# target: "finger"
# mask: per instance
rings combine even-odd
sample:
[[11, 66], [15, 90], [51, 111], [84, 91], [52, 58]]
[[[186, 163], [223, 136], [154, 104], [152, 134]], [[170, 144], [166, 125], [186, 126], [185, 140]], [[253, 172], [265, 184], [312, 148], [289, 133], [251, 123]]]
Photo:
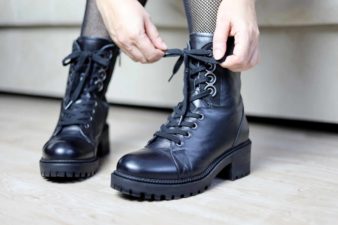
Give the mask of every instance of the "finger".
[[258, 40], [256, 38], [252, 38], [251, 42], [250, 43], [249, 59], [247, 65], [247, 69], [251, 68], [258, 64], [259, 54], [259, 47]]
[[230, 28], [230, 23], [223, 14], [220, 10], [217, 16], [216, 28], [214, 33], [213, 42], [213, 54], [215, 59], [218, 60], [222, 58], [225, 55], [226, 51], [226, 45], [229, 34]]
[[130, 57], [133, 61], [137, 62], [146, 63], [147, 61], [143, 54], [139, 51], [137, 47], [132, 45], [127, 46], [129, 47], [123, 47], [121, 48], [124, 53]]
[[137, 39], [135, 44], [138, 49], [143, 55], [146, 59], [147, 62], [153, 62], [158, 60], [163, 57], [164, 53], [160, 50], [155, 48], [155, 47], [150, 40], [146, 34], [145, 33], [138, 38]]
[[[256, 55], [253, 55], [248, 62], [244, 63], [239, 63], [240, 59], [238, 59], [238, 57], [231, 55], [233, 56], [228, 56], [226, 61], [228, 61], [221, 64], [221, 67], [226, 68], [230, 70], [235, 72], [239, 72], [247, 70], [251, 68], [257, 64], [257, 60]], [[232, 64], [229, 66], [228, 64]]]
[[233, 53], [233, 55], [227, 57], [225, 61], [220, 65], [223, 67], [231, 69], [237, 68], [236, 69], [240, 68], [245, 69], [245, 68], [247, 64], [250, 59], [250, 40], [249, 35], [245, 32], [238, 32], [235, 36], [235, 45]]
[[155, 47], [161, 50], [167, 50], [167, 46], [163, 40], [161, 38], [157, 29], [150, 19], [151, 18], [147, 18], [146, 20], [145, 18], [145, 31], [148, 36]]
[[250, 63], [249, 63], [251, 67], [252, 67], [258, 64], [259, 62], [259, 50], [257, 49], [254, 53], [251, 59], [250, 58]]
[[250, 35], [248, 32], [244, 31], [240, 31], [236, 33], [235, 38], [235, 44], [234, 48], [233, 55], [237, 56], [237, 58], [241, 61], [239, 62], [243, 64], [249, 60], [251, 47], [250, 45], [251, 41]]
[[114, 43], [121, 49], [123, 53], [124, 53], [131, 59], [136, 62], [145, 61], [146, 61], [144, 56], [136, 49], [135, 45], [134, 47], [131, 41], [127, 41], [126, 35], [122, 35], [121, 32], [118, 36], [113, 38]]
[[257, 44], [256, 44], [254, 40], [252, 42], [251, 40], [250, 46], [250, 50], [248, 52], [248, 57], [246, 61], [246, 65], [243, 66], [243, 68], [247, 69], [251, 68], [256, 64], [252, 64], [254, 63], [253, 57], [254, 58], [255, 55], [258, 50]]
[[232, 71], [237, 72], [241, 71], [241, 65], [238, 63], [239, 61], [238, 57], [234, 55], [229, 55], [231, 56], [227, 56], [226, 60], [221, 64], [220, 65], [221, 67], [226, 68]]

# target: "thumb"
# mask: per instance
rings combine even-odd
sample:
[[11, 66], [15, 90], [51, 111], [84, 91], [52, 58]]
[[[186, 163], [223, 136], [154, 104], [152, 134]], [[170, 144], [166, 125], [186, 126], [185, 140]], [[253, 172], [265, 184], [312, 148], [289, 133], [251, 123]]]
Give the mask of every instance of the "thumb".
[[167, 45], [165, 43], [161, 38], [157, 29], [150, 19], [151, 18], [146, 18], [144, 23], [145, 27], [145, 31], [151, 41], [155, 47], [161, 50], [165, 50], [167, 49]]
[[225, 17], [222, 13], [222, 11], [219, 11], [218, 13], [216, 27], [214, 34], [213, 41], [213, 54], [215, 59], [218, 60], [222, 58], [225, 54], [226, 50], [226, 45], [229, 34], [230, 27], [230, 23]]

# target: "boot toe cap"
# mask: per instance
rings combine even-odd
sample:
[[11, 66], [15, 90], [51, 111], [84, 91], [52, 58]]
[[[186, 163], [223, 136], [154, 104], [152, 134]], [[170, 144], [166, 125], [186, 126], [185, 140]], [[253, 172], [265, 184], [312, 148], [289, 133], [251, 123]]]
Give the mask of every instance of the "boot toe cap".
[[44, 159], [51, 160], [75, 160], [90, 159], [95, 157], [95, 153], [92, 146], [87, 146], [89, 145], [88, 143], [83, 141], [84, 140], [78, 140], [74, 139], [72, 140], [52, 140], [46, 143], [46, 145], [44, 146], [42, 158]]
[[170, 156], [171, 155], [166, 153], [162, 151], [154, 151], [147, 149], [142, 149], [142, 150], [132, 153], [123, 156], [119, 161], [117, 165], [117, 171], [120, 173], [140, 178], [157, 179], [178, 179], [178, 174], [177, 169], [175, 163]]

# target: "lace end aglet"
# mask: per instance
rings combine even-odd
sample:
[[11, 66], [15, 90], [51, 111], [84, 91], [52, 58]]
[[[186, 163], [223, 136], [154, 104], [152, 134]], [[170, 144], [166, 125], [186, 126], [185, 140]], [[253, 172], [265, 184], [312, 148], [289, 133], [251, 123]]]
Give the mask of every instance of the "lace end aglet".
[[174, 73], [169, 77], [168, 82], [170, 82], [174, 76]]
[[171, 54], [167, 51], [169, 50], [164, 51], [164, 53], [163, 58], [167, 57]]

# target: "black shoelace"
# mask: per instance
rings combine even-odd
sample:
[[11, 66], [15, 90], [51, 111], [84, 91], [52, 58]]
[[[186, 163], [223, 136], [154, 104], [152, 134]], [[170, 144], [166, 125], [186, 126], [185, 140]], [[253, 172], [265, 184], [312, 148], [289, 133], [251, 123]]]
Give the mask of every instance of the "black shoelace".
[[[73, 64], [72, 74], [73, 78], [73, 82], [72, 82], [75, 87], [71, 87], [71, 91], [69, 99], [64, 108], [60, 121], [59, 125], [63, 126], [72, 125], [83, 125], [88, 126], [88, 121], [92, 119], [92, 114], [95, 113], [95, 108], [97, 104], [96, 100], [81, 97], [84, 92], [90, 93], [102, 90], [104, 85], [103, 83], [106, 78], [106, 72], [105, 72], [109, 65], [111, 58], [106, 56], [107, 50], [111, 49], [114, 45], [110, 45], [96, 52], [86, 51], [75, 51], [68, 55], [62, 62], [64, 66], [71, 64]], [[95, 74], [91, 74], [94, 64], [100, 65], [101, 69]], [[76, 104], [76, 101], [80, 99], [82, 100], [80, 104]], [[85, 68], [84, 72], [80, 72]], [[85, 84], [90, 83], [90, 86]]]
[[[203, 115], [193, 112], [189, 109], [190, 104], [197, 99], [201, 99], [214, 94], [216, 90], [205, 88], [201, 90], [197, 93], [191, 96], [190, 95], [191, 90], [190, 83], [190, 78], [204, 71], [210, 70], [214, 70], [218, 63], [212, 56], [212, 50], [198, 49], [186, 49], [182, 50], [178, 49], [169, 49], [166, 53], [165, 57], [172, 57], [179, 56], [179, 57], [173, 69], [173, 73], [169, 80], [170, 81], [182, 65], [184, 63], [185, 68], [184, 77], [184, 100], [177, 105], [169, 118], [167, 123], [161, 126], [160, 130], [153, 135], [164, 138], [174, 142], [179, 145], [181, 145], [181, 141], [178, 135], [189, 136], [190, 134], [187, 129], [196, 128], [197, 124], [193, 120], [202, 119]], [[210, 81], [209, 76], [197, 76], [194, 80], [194, 89], [201, 84], [205, 84]], [[189, 63], [192, 59], [197, 63]], [[187, 118], [192, 118], [188, 120]]]

